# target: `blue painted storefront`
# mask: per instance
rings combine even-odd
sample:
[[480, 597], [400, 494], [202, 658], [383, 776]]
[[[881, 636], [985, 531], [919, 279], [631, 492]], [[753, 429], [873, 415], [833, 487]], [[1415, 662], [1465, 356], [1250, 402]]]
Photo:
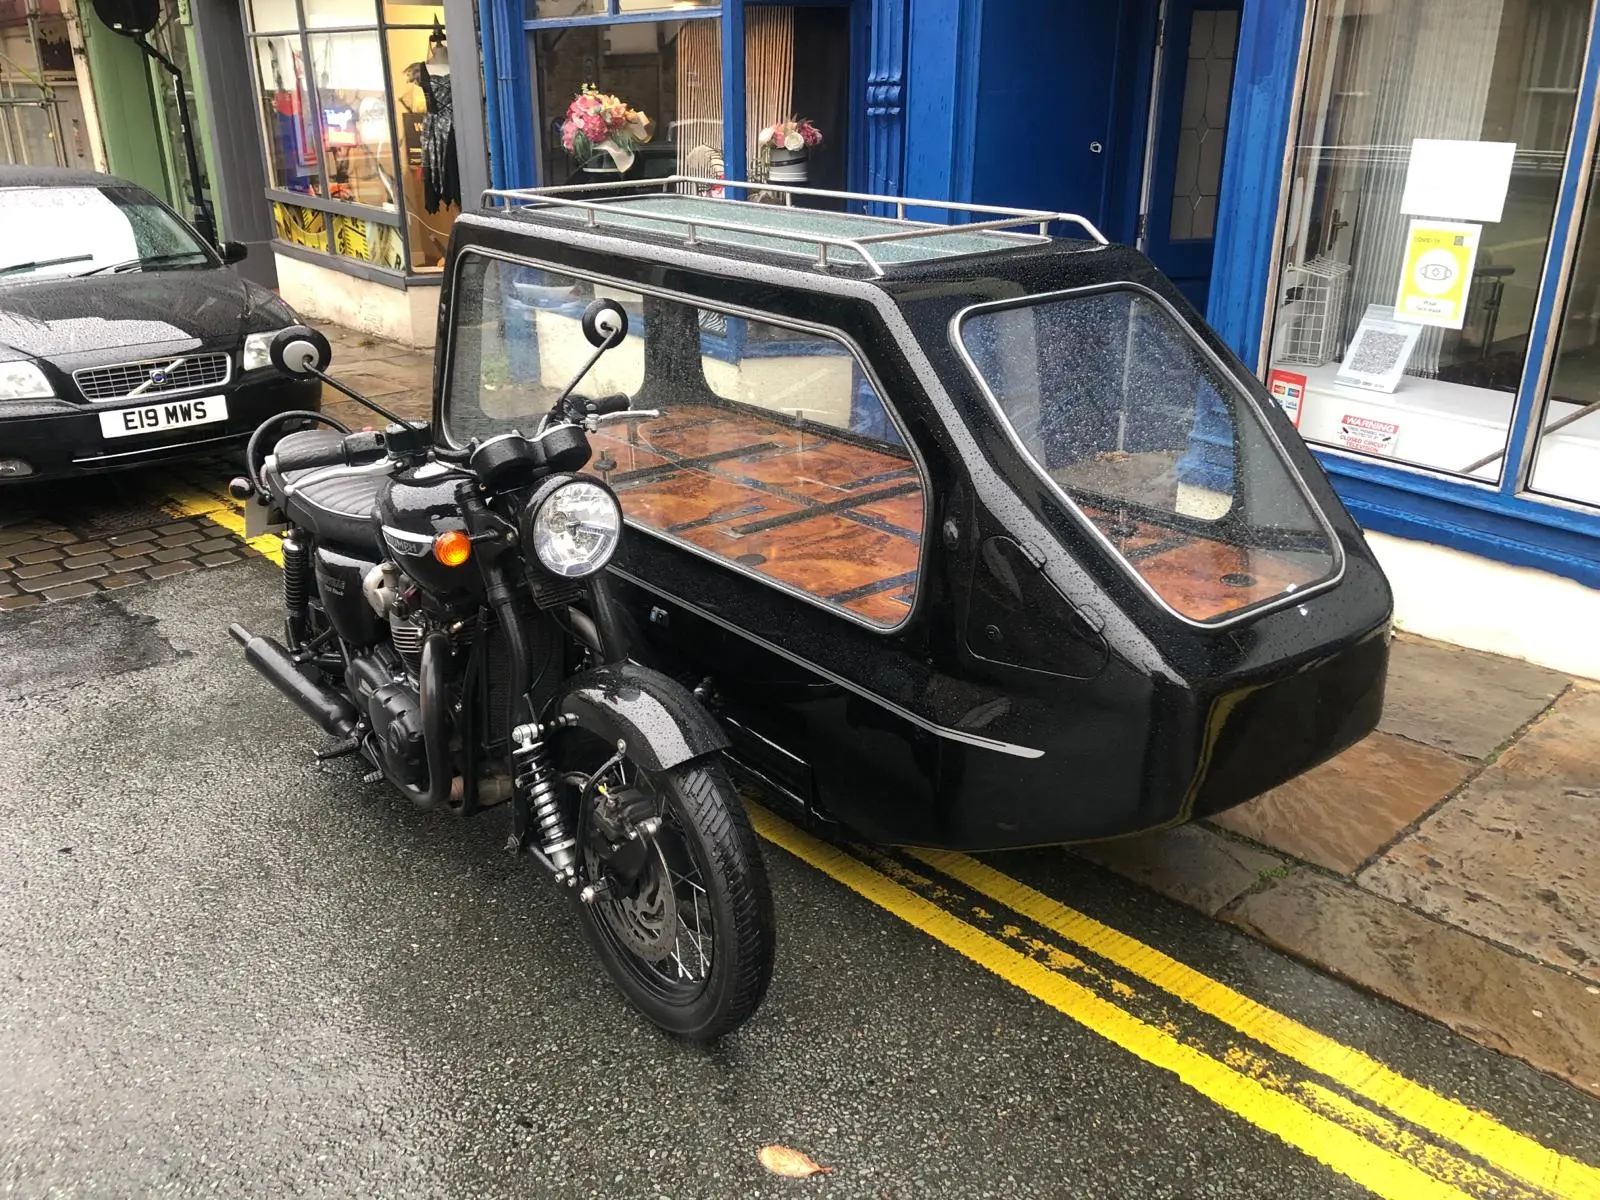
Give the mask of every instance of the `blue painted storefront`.
[[[1160, 0], [787, 0], [849, 9], [851, 30], [850, 93], [848, 174], [851, 191], [1042, 207], [1085, 214], [1116, 241], [1135, 239], [1147, 153], [1160, 155], [1159, 134], [1150, 132]], [[1250, 367], [1260, 367], [1308, 0], [1230, 0], [1242, 6], [1209, 290], [1201, 290], [1208, 320]], [[1600, 585], [1600, 512], [1533, 499], [1523, 492], [1524, 472], [1509, 471], [1500, 486], [1473, 483], [1367, 459], [1320, 453], [1347, 505], [1366, 527]], [[696, 10], [617, 13], [554, 21], [530, 20], [535, 0], [483, 0], [481, 10], [492, 180], [499, 187], [537, 184], [532, 33], [568, 25], [693, 18]], [[745, 14], [764, 0], [726, 0], [698, 15], [721, 21], [724, 144], [744, 144]], [[1565, 171], [1549, 260], [1560, 264], [1577, 234], [1586, 170]], [[1513, 422], [1508, 462], [1523, 463], [1536, 414], [1541, 354], [1530, 352]], [[1551, 338], [1560, 302], [1561, 271], [1546, 271], [1530, 345], [1539, 349]], [[1600, 56], [1591, 53], [1584, 67], [1573, 146], [1589, 146]], [[744, 164], [730, 153], [725, 172], [741, 179]], [[1168, 0], [1169, 12], [1193, 1]]]

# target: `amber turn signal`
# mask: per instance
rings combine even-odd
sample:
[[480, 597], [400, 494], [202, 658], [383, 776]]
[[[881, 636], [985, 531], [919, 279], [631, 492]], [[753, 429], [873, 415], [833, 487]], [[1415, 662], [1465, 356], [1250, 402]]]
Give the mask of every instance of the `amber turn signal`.
[[449, 567], [456, 567], [465, 564], [471, 556], [471, 542], [467, 533], [457, 530], [453, 530], [437, 534], [433, 544], [433, 554], [438, 562]]

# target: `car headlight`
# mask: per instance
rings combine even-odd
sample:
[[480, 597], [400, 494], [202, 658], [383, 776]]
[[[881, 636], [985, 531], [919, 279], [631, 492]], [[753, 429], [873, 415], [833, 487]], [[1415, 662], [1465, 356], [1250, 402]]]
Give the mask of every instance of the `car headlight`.
[[242, 370], [247, 371], [260, 369], [271, 365], [270, 346], [278, 330], [266, 331], [245, 336], [242, 360]]
[[53, 398], [55, 394], [52, 384], [36, 364], [24, 361], [0, 363], [0, 401]]
[[543, 568], [566, 578], [592, 575], [605, 567], [616, 549], [622, 529], [622, 514], [617, 500], [609, 490], [595, 482], [573, 479], [554, 488], [542, 497], [535, 496], [535, 507], [528, 527], [534, 552]]

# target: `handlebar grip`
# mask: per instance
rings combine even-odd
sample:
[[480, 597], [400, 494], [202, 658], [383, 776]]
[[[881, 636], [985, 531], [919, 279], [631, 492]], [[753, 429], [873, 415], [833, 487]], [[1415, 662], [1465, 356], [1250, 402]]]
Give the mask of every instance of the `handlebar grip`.
[[589, 403], [588, 410], [596, 415], [604, 415], [627, 411], [631, 405], [631, 398], [625, 394], [618, 393], [605, 396]]
[[361, 431], [334, 441], [317, 440], [303, 446], [290, 445], [274, 451], [279, 473], [303, 471], [322, 467], [350, 465], [374, 461], [385, 456], [387, 452], [384, 435], [376, 431]]

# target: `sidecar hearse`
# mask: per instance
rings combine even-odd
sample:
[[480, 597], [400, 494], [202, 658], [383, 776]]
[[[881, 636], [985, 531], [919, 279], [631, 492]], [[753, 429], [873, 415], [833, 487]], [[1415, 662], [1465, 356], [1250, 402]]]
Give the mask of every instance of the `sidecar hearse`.
[[[1147, 259], [1068, 215], [810, 191], [733, 183], [678, 178], [486, 194], [486, 209], [457, 221], [445, 284], [434, 419], [436, 437], [457, 447], [518, 428], [531, 436], [553, 398], [593, 352], [582, 314], [596, 297], [618, 300], [630, 317], [626, 341], [598, 357], [582, 388], [590, 398], [619, 392], [659, 417], [597, 428], [589, 470], [611, 484], [633, 529], [611, 564], [612, 590], [636, 658], [688, 682], [719, 716], [733, 744], [728, 756], [773, 801], [880, 842], [978, 850], [1101, 839], [1171, 825], [1237, 805], [1319, 763], [1369, 733], [1381, 714], [1392, 604], [1387, 582], [1316, 462], [1260, 385]], [[1087, 238], [1050, 237], [1068, 225]]]

